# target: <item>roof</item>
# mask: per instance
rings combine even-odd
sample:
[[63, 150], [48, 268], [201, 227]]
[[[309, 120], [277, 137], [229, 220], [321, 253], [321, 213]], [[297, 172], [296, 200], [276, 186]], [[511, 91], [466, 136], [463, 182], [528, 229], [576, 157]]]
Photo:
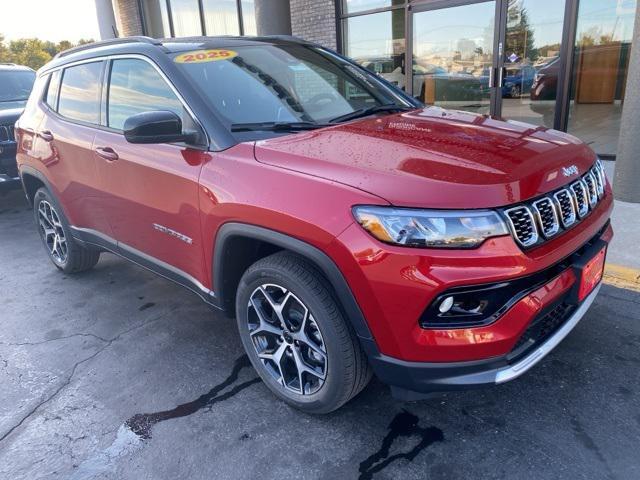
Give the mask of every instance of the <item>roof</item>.
[[34, 72], [32, 71], [34, 70], [27, 66], [19, 65], [12, 63], [0, 63], [0, 70], [3, 71], [9, 70], [14, 71], [29, 71]]
[[63, 51], [56, 55], [53, 60], [43, 67], [42, 72], [75, 61], [89, 59], [97, 56], [136, 53], [154, 55], [161, 53], [171, 53], [198, 49], [231, 48], [245, 45], [274, 44], [310, 44], [298, 37], [277, 35], [256, 37], [242, 36], [205, 36], [157, 39], [141, 36], [128, 37], [112, 39], [82, 45]]

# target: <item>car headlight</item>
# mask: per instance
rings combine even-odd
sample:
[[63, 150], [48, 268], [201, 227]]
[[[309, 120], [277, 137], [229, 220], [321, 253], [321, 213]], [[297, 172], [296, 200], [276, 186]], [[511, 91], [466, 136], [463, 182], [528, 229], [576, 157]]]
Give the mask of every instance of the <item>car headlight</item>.
[[507, 227], [498, 214], [490, 210], [473, 210], [465, 211], [408, 209], [402, 208], [367, 206], [358, 206], [353, 209], [354, 216], [363, 228], [380, 241], [391, 244], [414, 247], [447, 248], [472, 248], [478, 246], [487, 238], [509, 234]]

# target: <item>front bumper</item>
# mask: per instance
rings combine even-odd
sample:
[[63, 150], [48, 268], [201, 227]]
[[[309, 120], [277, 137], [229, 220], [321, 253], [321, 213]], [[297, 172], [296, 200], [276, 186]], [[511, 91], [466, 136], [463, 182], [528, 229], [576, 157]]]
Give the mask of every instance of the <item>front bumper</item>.
[[522, 357], [513, 358], [509, 355], [479, 361], [447, 363], [406, 362], [380, 354], [372, 343], [362, 342], [369, 355], [369, 360], [378, 378], [385, 383], [389, 384], [395, 397], [405, 400], [417, 400], [432, 392], [458, 390], [503, 383], [518, 378], [539, 362], [549, 353], [568, 335], [584, 316], [599, 292], [599, 284], [554, 333], [539, 345]]
[[21, 188], [21, 181], [17, 171], [16, 158], [16, 146], [15, 142], [0, 142], [0, 192], [17, 189]]

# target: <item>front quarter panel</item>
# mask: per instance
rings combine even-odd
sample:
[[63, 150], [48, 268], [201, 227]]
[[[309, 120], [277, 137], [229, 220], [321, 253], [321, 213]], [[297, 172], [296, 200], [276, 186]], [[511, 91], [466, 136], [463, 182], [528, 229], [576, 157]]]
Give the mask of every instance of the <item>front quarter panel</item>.
[[[354, 221], [351, 212], [351, 206], [358, 203], [387, 204], [379, 198], [348, 186], [281, 168], [260, 164], [254, 159], [254, 144], [243, 143], [223, 152], [213, 154], [213, 159], [204, 166], [200, 180], [200, 204], [204, 245], [212, 246], [204, 249], [205, 261], [208, 265], [213, 265], [213, 247], [218, 230], [223, 224], [231, 222], [244, 223], [270, 229], [298, 239], [324, 251], [330, 243]], [[207, 281], [212, 285], [212, 278]]]

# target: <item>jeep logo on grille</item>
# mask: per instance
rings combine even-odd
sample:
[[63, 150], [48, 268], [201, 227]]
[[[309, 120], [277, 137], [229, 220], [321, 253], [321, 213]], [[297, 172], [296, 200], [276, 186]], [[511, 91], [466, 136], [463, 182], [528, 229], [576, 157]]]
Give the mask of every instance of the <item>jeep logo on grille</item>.
[[574, 175], [578, 175], [579, 171], [578, 172], [578, 167], [575, 165], [570, 165], [572, 166], [562, 168], [562, 172], [565, 177], [568, 177]]

